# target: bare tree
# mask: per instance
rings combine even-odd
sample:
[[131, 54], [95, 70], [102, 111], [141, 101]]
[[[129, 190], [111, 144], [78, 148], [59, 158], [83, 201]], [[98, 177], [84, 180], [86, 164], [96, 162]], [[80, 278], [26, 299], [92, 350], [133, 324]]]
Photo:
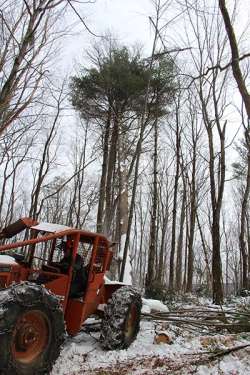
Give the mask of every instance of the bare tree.
[[[194, 82], [196, 88], [199, 96], [202, 116], [208, 138], [209, 154], [208, 166], [209, 170], [211, 205], [212, 207], [211, 232], [213, 248], [212, 264], [213, 284], [213, 298], [215, 303], [220, 304], [223, 300], [223, 287], [222, 268], [220, 250], [220, 221], [225, 181], [226, 164], [225, 153], [225, 142], [226, 122], [223, 118], [226, 106], [226, 101], [225, 86], [227, 81], [228, 71], [224, 70], [221, 74], [219, 67], [225, 52], [226, 41], [222, 31], [222, 26], [220, 18], [208, 17], [206, 13], [200, 11], [198, 3], [192, 10], [187, 6], [187, 10], [190, 24], [197, 41], [198, 51], [198, 56], [191, 52], [193, 60], [199, 75], [196, 82]], [[204, 76], [204, 72], [206, 71], [205, 64], [215, 67], [211, 71], [209, 77]], [[219, 140], [218, 145], [215, 139], [215, 131]], [[212, 39], [217, 43], [211, 43]], [[216, 13], [216, 4], [214, 9]]]
[[31, 202], [29, 212], [29, 216], [34, 219], [38, 218], [40, 214], [42, 209], [42, 205], [40, 201], [40, 195], [46, 178], [52, 167], [56, 159], [58, 144], [52, 151], [53, 143], [57, 133], [57, 129], [63, 104], [65, 100], [66, 96], [64, 92], [64, 84], [57, 92], [50, 93], [55, 101], [55, 112], [53, 121], [51, 125], [48, 130], [45, 141], [42, 148], [42, 153], [41, 158], [39, 162], [38, 168], [34, 170], [34, 181], [32, 190], [31, 195]]
[[[241, 219], [239, 241], [242, 258], [243, 268], [243, 278], [242, 283], [243, 288], [249, 288], [248, 273], [248, 264], [247, 259], [248, 255], [246, 250], [245, 233], [246, 222], [247, 208], [250, 191], [250, 94], [248, 91], [246, 81], [242, 69], [240, 65], [240, 54], [238, 45], [236, 37], [232, 23], [227, 9], [225, 0], [219, 0], [219, 6], [224, 23], [231, 51], [231, 64], [233, 75], [238, 87], [238, 89], [243, 101], [247, 115], [247, 123], [244, 127], [246, 147], [247, 147], [247, 165], [246, 182], [242, 201], [241, 210]], [[244, 125], [244, 118], [243, 123]]]
[[55, 27], [56, 21], [66, 4], [65, 0], [44, 0], [26, 1], [16, 0], [11, 2], [5, 1], [0, 12], [1, 30], [0, 47], [1, 45], [0, 66], [1, 75], [0, 82], [0, 135], [8, 128], [35, 100], [40, 87], [42, 81], [45, 76], [51, 56], [55, 47], [55, 42], [59, 36]]
[[176, 230], [177, 218], [178, 200], [179, 180], [181, 176], [181, 146], [182, 130], [182, 126], [180, 117], [181, 95], [179, 94], [175, 101], [175, 126], [174, 130], [175, 136], [175, 150], [176, 166], [174, 184], [174, 195], [173, 199], [172, 220], [171, 243], [170, 261], [169, 266], [169, 288], [172, 292], [174, 289], [174, 262], [176, 247]]
[[[81, 120], [76, 124], [75, 136], [71, 145], [72, 155], [73, 178], [69, 185], [70, 187], [70, 192], [67, 201], [68, 206], [67, 209], [67, 216], [66, 225], [79, 228], [83, 228], [86, 223], [88, 217], [91, 216], [91, 212], [97, 201], [97, 183], [88, 177], [87, 171], [87, 167], [97, 159], [89, 150], [91, 146], [90, 137], [91, 139], [91, 132], [89, 128], [89, 123]], [[93, 214], [92, 219], [93, 221]]]

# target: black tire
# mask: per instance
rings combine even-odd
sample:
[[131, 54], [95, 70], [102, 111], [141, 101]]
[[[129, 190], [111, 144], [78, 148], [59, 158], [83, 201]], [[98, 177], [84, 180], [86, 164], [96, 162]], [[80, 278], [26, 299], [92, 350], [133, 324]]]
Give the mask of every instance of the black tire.
[[42, 286], [27, 282], [14, 285], [0, 292], [0, 374], [9, 375], [26, 375], [49, 374], [53, 364], [60, 354], [60, 349], [65, 337], [65, 329], [63, 312], [57, 298]]
[[102, 322], [100, 341], [103, 349], [108, 350], [123, 349], [128, 348], [135, 339], [140, 329], [140, 321], [142, 302], [140, 293], [133, 288], [128, 286], [124, 286], [114, 292], [104, 309], [104, 314]]

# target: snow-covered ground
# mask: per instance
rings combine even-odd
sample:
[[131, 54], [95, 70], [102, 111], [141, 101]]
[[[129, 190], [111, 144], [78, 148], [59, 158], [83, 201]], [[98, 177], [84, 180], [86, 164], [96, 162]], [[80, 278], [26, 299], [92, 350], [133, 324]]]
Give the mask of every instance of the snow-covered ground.
[[[114, 374], [118, 375], [130, 375], [175, 374], [188, 374], [211, 375], [221, 374], [228, 375], [245, 375], [250, 374], [250, 347], [236, 351], [221, 357], [217, 357], [212, 361], [209, 357], [220, 350], [250, 344], [250, 334], [235, 334], [204, 336], [167, 323], [156, 324], [151, 321], [142, 320], [141, 325], [141, 329], [134, 343], [126, 350], [120, 350], [104, 352], [101, 348], [99, 342], [99, 333], [83, 331], [73, 338], [68, 339], [64, 346], [60, 356], [53, 368], [51, 375], [66, 375], [87, 374], [110, 375]], [[158, 344], [154, 343], [155, 333], [165, 331], [172, 341], [172, 344]], [[150, 301], [144, 300], [144, 309], [148, 311], [157, 307], [163, 310], [161, 304], [154, 301]]]

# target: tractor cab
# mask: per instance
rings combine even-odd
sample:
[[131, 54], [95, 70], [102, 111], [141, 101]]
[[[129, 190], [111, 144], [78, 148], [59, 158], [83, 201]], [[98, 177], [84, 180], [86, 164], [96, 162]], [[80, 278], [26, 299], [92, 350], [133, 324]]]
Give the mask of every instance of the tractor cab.
[[103, 235], [84, 231], [57, 224], [32, 222], [29, 218], [24, 218], [2, 230], [0, 237], [9, 238], [16, 236], [21, 237], [21, 233], [24, 232], [24, 240], [11, 243], [0, 246], [0, 289], [8, 287], [14, 282], [28, 281], [39, 285], [43, 285], [60, 299], [65, 315], [68, 332], [72, 334], [78, 331], [86, 317], [97, 310], [97, 306], [103, 302], [104, 295], [103, 291], [104, 287], [104, 274], [109, 269], [112, 257], [112, 253], [109, 242]]

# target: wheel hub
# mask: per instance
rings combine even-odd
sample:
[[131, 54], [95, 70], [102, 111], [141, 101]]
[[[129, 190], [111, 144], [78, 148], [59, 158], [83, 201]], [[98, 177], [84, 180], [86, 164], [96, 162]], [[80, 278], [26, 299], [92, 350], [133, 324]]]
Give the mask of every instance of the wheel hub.
[[15, 360], [22, 363], [27, 364], [32, 362], [36, 360], [42, 353], [47, 346], [49, 341], [49, 330], [48, 321], [45, 315], [40, 311], [33, 310], [35, 311], [25, 312], [18, 320], [12, 338], [12, 353]]

